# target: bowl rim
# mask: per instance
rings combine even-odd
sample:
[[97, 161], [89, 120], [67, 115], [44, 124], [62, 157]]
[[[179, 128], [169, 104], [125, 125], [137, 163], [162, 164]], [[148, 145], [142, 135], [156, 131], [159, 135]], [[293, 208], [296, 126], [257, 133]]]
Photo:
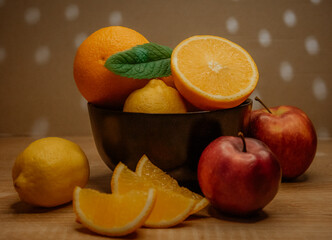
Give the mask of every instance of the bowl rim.
[[88, 108], [92, 107], [97, 109], [107, 111], [111, 113], [125, 114], [128, 115], [142, 115], [151, 116], [149, 115], [158, 116], [156, 115], [163, 116], [177, 116], [192, 115], [208, 113], [222, 112], [234, 109], [241, 108], [245, 107], [252, 104], [253, 102], [254, 101], [250, 98], [248, 98], [240, 104], [235, 107], [231, 108], [220, 109], [214, 110], [204, 110], [192, 111], [184, 113], [151, 113], [131, 112], [124, 112], [121, 110], [113, 110], [109, 108], [104, 106], [96, 105], [90, 102], [87, 102]]

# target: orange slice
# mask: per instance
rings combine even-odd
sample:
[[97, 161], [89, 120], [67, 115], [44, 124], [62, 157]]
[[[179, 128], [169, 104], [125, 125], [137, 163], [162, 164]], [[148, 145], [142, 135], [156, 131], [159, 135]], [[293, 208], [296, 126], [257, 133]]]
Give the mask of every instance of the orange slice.
[[148, 218], [144, 224], [144, 226], [148, 227], [157, 228], [162, 228], [171, 227], [176, 225], [184, 221], [190, 214], [195, 204], [194, 200], [183, 195], [160, 187], [156, 187], [152, 183], [141, 178], [134, 172], [130, 170], [127, 166], [120, 162], [114, 170], [111, 181], [111, 188], [113, 193], [118, 193], [122, 194], [132, 190], [131, 189], [145, 190], [150, 188], [155, 187], [157, 195], [156, 202], [154, 207], [151, 213]]
[[207, 199], [196, 193], [191, 191], [184, 187], [179, 186], [178, 182], [173, 178], [162, 170], [153, 164], [146, 155], [143, 155], [137, 164], [136, 168], [136, 172], [138, 176], [142, 177], [145, 182], [151, 182], [153, 186], [159, 186], [164, 189], [179, 193], [194, 200], [195, 200], [195, 205], [191, 212], [193, 214], [201, 210], [206, 207], [209, 203]]
[[256, 64], [248, 52], [238, 45], [226, 39], [220, 37], [208, 35], [197, 35], [184, 40], [174, 49], [171, 58], [171, 69], [175, 85], [178, 90], [187, 100], [200, 109], [207, 110], [219, 109], [235, 107], [245, 101], [255, 88], [257, 84], [259, 75]]
[[134, 190], [122, 195], [118, 194], [105, 194], [92, 189], [83, 189], [79, 187], [76, 187], [73, 194], [73, 207], [79, 222], [92, 231], [103, 235], [112, 236], [123, 236], [131, 233], [142, 226], [152, 211], [156, 198], [156, 192], [153, 188], [146, 191], [140, 191]]

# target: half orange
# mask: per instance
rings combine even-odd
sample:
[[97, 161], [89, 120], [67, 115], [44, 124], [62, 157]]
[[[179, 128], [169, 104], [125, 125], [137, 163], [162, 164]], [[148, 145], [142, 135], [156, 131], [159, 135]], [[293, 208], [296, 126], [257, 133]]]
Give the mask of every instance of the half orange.
[[146, 220], [149, 216], [154, 206], [156, 197], [156, 191], [152, 188], [147, 191], [140, 191], [136, 190], [130, 191], [124, 194], [105, 194], [92, 189], [83, 189], [79, 187], [76, 187], [73, 194], [73, 207], [77, 217], [78, 222], [82, 223], [87, 228], [94, 232], [104, 235], [111, 236], [123, 236], [131, 233], [143, 225]]
[[237, 44], [224, 38], [208, 35], [198, 35], [186, 39], [176, 46], [171, 57], [171, 69], [175, 85], [179, 92], [190, 102], [197, 107], [204, 110], [208, 110], [230, 108], [237, 106], [246, 100], [256, 87], [258, 81], [259, 75], [257, 67], [253, 59], [247, 51]]

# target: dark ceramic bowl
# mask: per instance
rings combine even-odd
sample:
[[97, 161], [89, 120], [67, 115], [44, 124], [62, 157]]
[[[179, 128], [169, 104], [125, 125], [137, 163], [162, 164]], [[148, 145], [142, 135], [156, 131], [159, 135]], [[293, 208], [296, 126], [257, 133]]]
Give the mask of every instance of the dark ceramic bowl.
[[192, 183], [197, 186], [196, 179], [198, 161], [203, 150], [211, 141], [222, 135], [237, 135], [239, 131], [246, 133], [249, 121], [249, 117], [252, 106], [252, 100], [248, 99], [243, 103], [235, 108], [212, 111], [207, 111], [191, 112], [183, 114], [157, 114], [131, 113], [111, 110], [88, 103], [89, 114], [95, 143], [98, 151], [101, 157], [108, 167], [113, 170], [120, 161], [127, 165], [130, 169], [135, 170], [136, 164], [143, 154], [146, 154], [153, 163], [174, 177], [181, 183], [191, 188]]

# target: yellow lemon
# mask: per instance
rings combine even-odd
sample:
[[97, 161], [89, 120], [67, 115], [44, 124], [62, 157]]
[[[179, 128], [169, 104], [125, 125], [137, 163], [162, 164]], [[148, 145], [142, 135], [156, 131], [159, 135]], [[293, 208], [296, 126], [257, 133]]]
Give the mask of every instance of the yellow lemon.
[[35, 141], [28, 146], [16, 159], [12, 170], [12, 175], [14, 186], [21, 200], [36, 206], [51, 207], [60, 205], [71, 201], [73, 196], [73, 191], [76, 186], [84, 187], [88, 180], [90, 171], [88, 161], [86, 156], [82, 150], [77, 144], [65, 139], [56, 137], [47, 137]]
[[136, 90], [129, 95], [125, 102], [123, 110], [125, 112], [130, 112], [153, 113], [183, 113], [187, 112], [185, 103], [181, 96], [176, 89], [166, 85], [164, 81], [157, 79], [152, 79], [146, 86], [140, 89]]

